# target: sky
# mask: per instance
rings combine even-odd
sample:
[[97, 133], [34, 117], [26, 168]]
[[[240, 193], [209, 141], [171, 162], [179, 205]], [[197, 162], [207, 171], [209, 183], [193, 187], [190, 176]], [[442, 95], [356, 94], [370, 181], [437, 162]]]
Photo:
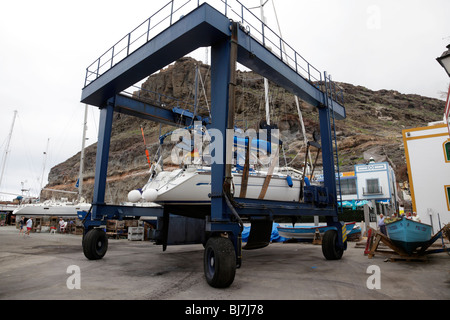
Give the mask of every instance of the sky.
[[[38, 195], [41, 185], [46, 186], [50, 169], [81, 151], [84, 113], [84, 105], [80, 101], [87, 67], [119, 40], [167, 3], [169, 0], [130, 0], [126, 2], [115, 0], [97, 0], [91, 1], [19, 0], [4, 2], [0, 14], [0, 175], [2, 170], [15, 110], [17, 111], [4, 172], [0, 185], [0, 200], [11, 200], [23, 193], [21, 189], [27, 189], [31, 195]], [[450, 0], [313, 0], [269, 0], [264, 8], [268, 26], [278, 32], [278, 20], [284, 40], [320, 71], [326, 71], [336, 81], [360, 85], [373, 90], [389, 89], [409, 94], [416, 94], [445, 100], [450, 80], [436, 60], [450, 43]], [[99, 115], [97, 107], [89, 106], [86, 146], [97, 141]], [[258, 7], [261, 0], [240, 0], [248, 8]], [[203, 49], [192, 54], [196, 59], [207, 60]], [[260, 16], [260, 10], [256, 8], [254, 14]], [[177, 4], [187, 0], [175, 0]]]

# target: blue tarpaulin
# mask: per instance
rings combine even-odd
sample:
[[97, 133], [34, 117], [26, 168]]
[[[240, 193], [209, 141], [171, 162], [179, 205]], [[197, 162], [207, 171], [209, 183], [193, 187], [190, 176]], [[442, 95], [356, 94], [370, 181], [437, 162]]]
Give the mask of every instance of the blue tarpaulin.
[[[271, 235], [271, 239], [270, 241], [274, 243], [277, 242], [283, 242], [287, 240], [289, 240], [285, 238], [280, 236], [277, 228], [280, 225], [277, 223], [273, 223]], [[242, 234], [242, 242], [246, 243], [248, 240], [250, 232], [251, 227], [249, 226], [245, 226], [243, 231]]]

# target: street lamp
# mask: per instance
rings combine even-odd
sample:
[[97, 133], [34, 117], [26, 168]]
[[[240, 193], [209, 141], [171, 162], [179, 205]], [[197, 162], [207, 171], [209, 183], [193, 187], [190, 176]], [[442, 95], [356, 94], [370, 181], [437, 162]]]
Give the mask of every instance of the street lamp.
[[[443, 53], [437, 60], [445, 70], [450, 77], [450, 45], [448, 45], [447, 48], [448, 50]], [[449, 89], [444, 115], [444, 120], [447, 124], [448, 130], [450, 136], [450, 86]]]
[[450, 43], [447, 47], [448, 50], [444, 52], [441, 56], [442, 57], [437, 58], [437, 60], [440, 64], [445, 70], [450, 77]]

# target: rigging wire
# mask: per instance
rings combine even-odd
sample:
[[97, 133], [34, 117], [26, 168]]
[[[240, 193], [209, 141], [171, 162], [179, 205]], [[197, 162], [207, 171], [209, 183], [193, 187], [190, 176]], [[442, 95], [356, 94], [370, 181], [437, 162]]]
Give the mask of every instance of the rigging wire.
[[205, 101], [207, 108], [210, 120], [211, 118], [211, 111], [209, 105], [207, 94], [205, 88], [205, 82], [206, 82], [209, 75], [209, 73], [211, 69], [211, 67], [209, 67], [206, 76], [205, 81], [204, 83], [203, 78], [201, 74], [201, 70], [199, 70], [199, 78], [201, 83], [202, 89], [204, 95]]
[[25, 133], [21, 115], [17, 115], [19, 136], [21, 141], [21, 146], [24, 147], [23, 158], [26, 163], [27, 169], [21, 168], [21, 173], [27, 177], [33, 177], [33, 179], [27, 180], [22, 181], [27, 182], [31, 184], [30, 190], [36, 193], [40, 193], [39, 186], [39, 177], [37, 173], [39, 172], [35, 164], [36, 162], [30, 152], [33, 150], [29, 145], [28, 141], [31, 141], [25, 137], [30, 136]]
[[[297, 95], [295, 95], [295, 100], [299, 117], [300, 123], [302, 128], [304, 139], [305, 144], [309, 143], [307, 142], [306, 132], [303, 119], [302, 112], [301, 113], [300, 104]], [[277, 10], [276, 12], [275, 0], [272, 0], [272, 4], [277, 24], [280, 36], [282, 38], [281, 26], [280, 25], [278, 17]], [[312, 158], [310, 154], [309, 155], [309, 160], [312, 165]], [[283, 48], [286, 53], [286, 50], [284, 42], [283, 43]], [[285, 62], [289, 65], [288, 61]]]

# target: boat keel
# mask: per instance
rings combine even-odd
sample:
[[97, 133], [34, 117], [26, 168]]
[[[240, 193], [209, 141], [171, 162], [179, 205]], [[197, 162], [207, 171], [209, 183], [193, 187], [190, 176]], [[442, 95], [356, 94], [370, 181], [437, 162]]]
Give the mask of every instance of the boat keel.
[[245, 250], [252, 250], [261, 249], [267, 247], [270, 243], [270, 239], [272, 230], [273, 222], [272, 220], [265, 219], [263, 220], [255, 220], [251, 221], [251, 227], [249, 237], [247, 244], [242, 248]]

